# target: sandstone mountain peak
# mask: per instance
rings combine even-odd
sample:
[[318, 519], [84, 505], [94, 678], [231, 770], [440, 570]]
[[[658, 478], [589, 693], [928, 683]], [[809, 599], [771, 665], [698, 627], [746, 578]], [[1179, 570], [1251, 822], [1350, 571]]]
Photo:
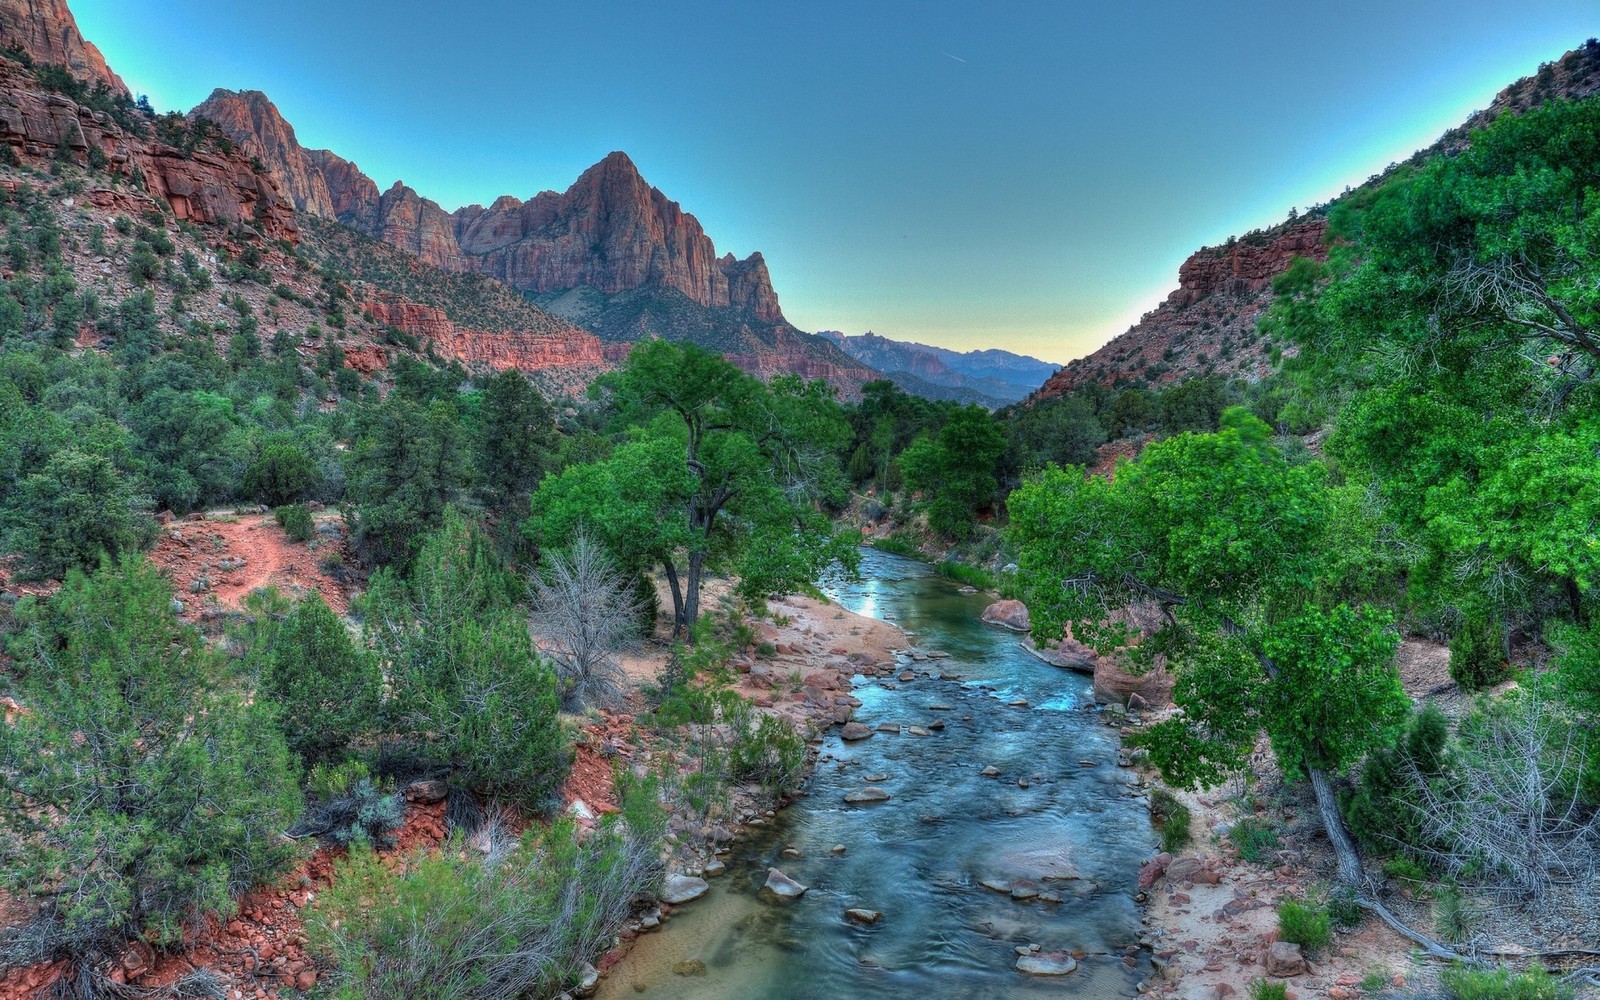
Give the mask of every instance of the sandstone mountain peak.
[[128, 87], [109, 67], [98, 48], [84, 39], [65, 0], [0, 0], [0, 44], [26, 53], [34, 62], [63, 65], [76, 76], [94, 83], [104, 83], [116, 94], [128, 94]]
[[232, 91], [218, 88], [190, 114], [210, 119], [238, 142], [243, 152], [264, 164], [273, 164], [270, 173], [280, 190], [292, 199], [297, 210], [321, 217], [332, 217], [334, 212], [332, 200], [321, 171], [301, 146], [294, 130], [267, 95], [257, 90]]

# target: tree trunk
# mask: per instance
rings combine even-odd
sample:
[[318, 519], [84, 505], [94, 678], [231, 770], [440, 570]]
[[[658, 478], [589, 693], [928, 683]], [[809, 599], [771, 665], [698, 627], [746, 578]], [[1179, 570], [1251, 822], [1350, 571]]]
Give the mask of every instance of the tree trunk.
[[1330, 778], [1322, 768], [1307, 767], [1306, 772], [1312, 788], [1319, 815], [1336, 856], [1338, 881], [1352, 887], [1360, 887], [1363, 873], [1358, 851], [1344, 824]]
[[704, 552], [693, 551], [689, 556], [685, 604], [684, 608], [685, 626], [688, 630], [689, 641], [694, 644], [693, 625], [698, 622], [701, 575]]
[[675, 566], [671, 561], [664, 563], [665, 571], [669, 584], [673, 602], [673, 636], [676, 637], [683, 633], [684, 625], [684, 603], [678, 574]]

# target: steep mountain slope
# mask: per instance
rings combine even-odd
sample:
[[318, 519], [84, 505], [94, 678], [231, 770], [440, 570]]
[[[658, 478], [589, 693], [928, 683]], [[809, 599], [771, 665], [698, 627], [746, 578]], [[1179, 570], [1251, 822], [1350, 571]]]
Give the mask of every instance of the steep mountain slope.
[[[1272, 302], [1271, 281], [1297, 257], [1326, 258], [1324, 209], [1245, 235], [1222, 246], [1201, 248], [1179, 268], [1179, 288], [1135, 325], [1092, 354], [1072, 362], [1049, 379], [1034, 396], [1048, 399], [1092, 383], [1111, 386], [1136, 380], [1159, 386], [1196, 374], [1218, 374], [1255, 380], [1270, 371], [1272, 346], [1256, 331], [1257, 321]], [[1600, 93], [1600, 43], [1592, 39], [1501, 91], [1491, 105], [1410, 158], [1413, 163], [1432, 153], [1461, 149], [1472, 132], [1507, 112], [1519, 112], [1548, 99], [1585, 97]]]
[[113, 95], [128, 95], [128, 89], [122, 80], [110, 69], [98, 48], [83, 38], [65, 0], [3, 0], [0, 4], [0, 45], [26, 55], [35, 63], [62, 65], [74, 76], [91, 84], [104, 83]]
[[627, 342], [654, 335], [694, 342], [722, 352], [752, 373], [787, 371], [826, 379], [851, 395], [876, 374], [824, 340], [801, 332], [784, 318], [763, 257], [758, 252], [743, 260], [719, 255], [697, 219], [644, 180], [626, 153], [614, 152], [583, 173], [566, 192], [544, 191], [526, 202], [507, 194], [488, 206], [470, 205], [451, 213], [399, 181], [384, 193], [353, 164], [330, 151], [302, 149], [291, 128], [264, 94], [218, 90], [190, 114], [213, 122], [259, 160], [306, 214], [332, 219], [444, 269], [492, 276], [612, 342]]
[[1056, 365], [998, 349], [964, 352], [883, 337], [871, 332], [855, 337], [835, 331], [822, 331], [819, 335], [830, 339], [856, 360], [885, 373], [908, 392], [933, 398], [977, 403], [993, 408], [1022, 400], [1058, 369]]

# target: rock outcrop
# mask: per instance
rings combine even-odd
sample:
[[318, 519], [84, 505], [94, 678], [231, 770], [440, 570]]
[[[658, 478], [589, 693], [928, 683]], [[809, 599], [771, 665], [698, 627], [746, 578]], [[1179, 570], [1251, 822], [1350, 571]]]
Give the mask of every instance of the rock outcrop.
[[319, 164], [300, 145], [293, 128], [281, 115], [275, 105], [260, 91], [231, 91], [219, 88], [190, 113], [190, 117], [204, 117], [216, 123], [237, 142], [244, 155], [257, 158], [267, 169], [267, 173], [281, 192], [292, 200], [297, 210], [325, 218], [333, 218], [335, 213], [328, 187]]
[[35, 62], [62, 65], [74, 75], [93, 84], [104, 83], [115, 94], [129, 94], [126, 85], [109, 67], [98, 48], [84, 39], [65, 0], [0, 0], [0, 45], [25, 53]]
[[64, 95], [44, 92], [30, 71], [14, 60], [0, 58], [0, 143], [7, 144], [20, 162], [41, 168], [60, 155], [69, 155], [80, 163], [99, 161], [101, 175], [120, 178], [123, 190], [90, 191], [90, 199], [133, 203], [143, 196], [137, 189], [166, 203], [178, 219], [205, 224], [252, 227], [267, 238], [296, 240], [298, 231], [293, 208], [265, 175], [256, 173], [246, 155], [201, 143], [192, 152], [169, 146], [154, 137], [154, 129], [138, 120], [125, 127], [104, 111], [81, 105]]
[[333, 219], [361, 232], [369, 234], [380, 229], [379, 212], [381, 197], [377, 184], [353, 163], [327, 150], [307, 150], [307, 160], [319, 169], [329, 195]]
[[598, 374], [609, 368], [597, 336], [570, 326], [553, 330], [487, 330], [458, 326], [439, 308], [410, 301], [397, 295], [384, 294], [364, 302], [363, 309], [378, 322], [392, 326], [446, 357], [457, 359], [469, 367], [487, 367], [495, 370], [514, 369], [525, 372], [560, 370]]

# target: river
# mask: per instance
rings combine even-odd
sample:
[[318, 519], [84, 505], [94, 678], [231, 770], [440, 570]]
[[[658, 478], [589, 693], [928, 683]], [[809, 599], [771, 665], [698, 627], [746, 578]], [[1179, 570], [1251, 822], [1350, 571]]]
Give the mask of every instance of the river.
[[[1134, 880], [1156, 842], [1128, 770], [1117, 767], [1117, 733], [1082, 708], [1090, 701], [1089, 678], [1046, 665], [1019, 647], [1017, 635], [979, 622], [987, 598], [966, 593], [922, 563], [868, 550], [857, 581], [827, 580], [823, 588], [836, 603], [859, 614], [893, 621], [910, 633], [917, 649], [949, 653], [949, 658], [907, 662], [921, 679], [909, 683], [856, 677], [857, 721], [901, 723], [902, 731], [847, 745], [831, 729], [805, 795], [779, 814], [774, 826], [739, 840], [707, 896], [683, 907], [659, 932], [644, 936], [601, 986], [601, 1000], [709, 1000], [889, 998], [1137, 997], [1136, 983], [1151, 972], [1146, 955], [1129, 952], [1141, 934]], [[1082, 954], [1077, 972], [1036, 978], [1014, 971], [1018, 945]], [[759, 892], [771, 865], [811, 888], [798, 900], [782, 903]], [[980, 884], [1030, 879], [1062, 901], [1017, 900]], [[843, 795], [870, 783], [893, 798], [869, 805], [845, 805]], [[882, 912], [880, 923], [858, 927], [842, 917], [853, 906]], [[918, 737], [905, 729], [943, 719], [946, 728]]]

